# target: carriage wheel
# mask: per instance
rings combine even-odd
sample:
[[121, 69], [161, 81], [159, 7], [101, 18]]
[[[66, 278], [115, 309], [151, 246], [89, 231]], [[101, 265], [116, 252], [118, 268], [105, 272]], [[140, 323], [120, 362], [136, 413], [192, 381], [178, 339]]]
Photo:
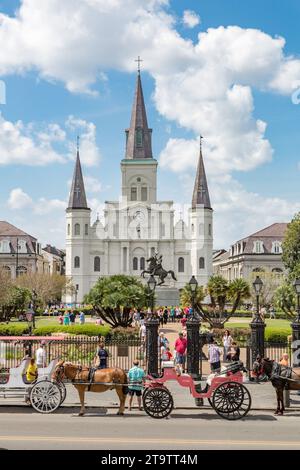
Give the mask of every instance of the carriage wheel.
[[219, 415], [223, 418], [229, 420], [237, 420], [242, 418], [247, 415], [251, 407], [251, 397], [249, 392], [247, 388], [242, 384], [234, 382], [226, 382], [219, 385], [215, 390], [213, 394], [212, 401], [208, 400], [217, 413]]
[[156, 419], [160, 419], [165, 418], [172, 412], [174, 405], [172, 396], [170, 392], [166, 388], [158, 387], [150, 387], [144, 392], [143, 399], [143, 406], [146, 413], [150, 416]]
[[61, 404], [62, 396], [60, 388], [57, 384], [47, 380], [43, 380], [36, 383], [32, 388], [30, 392], [30, 399], [32, 407], [37, 411], [41, 413], [50, 413], [56, 410]]
[[61, 393], [61, 400], [60, 404], [61, 406], [64, 401], [65, 401], [66, 395], [66, 388], [64, 383], [60, 381], [61, 382], [56, 382], [57, 387], [58, 386]]

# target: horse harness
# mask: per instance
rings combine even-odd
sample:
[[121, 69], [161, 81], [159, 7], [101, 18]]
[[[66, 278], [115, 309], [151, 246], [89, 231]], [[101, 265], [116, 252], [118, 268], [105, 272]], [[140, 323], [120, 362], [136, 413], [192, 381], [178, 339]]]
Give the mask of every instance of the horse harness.
[[[87, 391], [91, 390], [92, 385], [97, 385], [97, 382], [94, 382], [94, 380], [95, 374], [97, 370], [102, 370], [92, 367], [91, 366], [88, 370], [88, 377], [87, 381], [88, 383], [88, 387]], [[83, 368], [81, 365], [79, 365], [76, 372], [74, 379], [72, 379], [72, 383], [76, 383], [76, 380], [80, 380], [79, 374], [82, 372]], [[116, 385], [120, 383], [117, 377], [116, 376], [116, 370], [115, 368], [111, 384], [112, 383]], [[114, 387], [114, 385], [113, 384], [110, 388], [111, 391]], [[101, 384], [105, 386], [105, 383]]]
[[281, 364], [274, 362], [272, 368], [270, 379], [272, 383], [283, 383], [285, 387], [285, 388], [289, 388], [289, 381], [293, 381], [292, 377], [293, 371], [294, 370], [290, 367], [286, 366], [282, 366]]

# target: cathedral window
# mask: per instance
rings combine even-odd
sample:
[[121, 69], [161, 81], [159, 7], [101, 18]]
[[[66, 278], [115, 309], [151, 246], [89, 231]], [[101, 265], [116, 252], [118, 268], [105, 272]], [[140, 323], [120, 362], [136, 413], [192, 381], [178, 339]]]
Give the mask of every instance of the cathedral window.
[[137, 129], [136, 130], [135, 136], [136, 138], [136, 146], [138, 147], [142, 147], [143, 145], [143, 130], [139, 128]]
[[184, 258], [182, 257], [181, 256], [178, 260], [178, 272], [184, 272]]
[[67, 233], [69, 237], [71, 232], [71, 227], [69, 223], [67, 227]]
[[131, 187], [131, 201], [137, 201], [137, 187]]
[[192, 224], [191, 227], [192, 231], [192, 235], [194, 235], [195, 229], [194, 224]]
[[0, 243], [0, 251], [3, 253], [9, 253], [10, 251], [10, 242], [6, 240], [5, 240], [1, 242]]
[[74, 232], [75, 236], [81, 235], [80, 234], [80, 224], [78, 223], [76, 223], [74, 227]]
[[135, 257], [133, 259], [133, 270], [136, 271], [138, 270], [138, 259], [139, 258]]
[[100, 272], [100, 257], [98, 256], [97, 255], [94, 259], [94, 271], [96, 272]]
[[161, 225], [161, 237], [165, 237], [165, 225], [163, 222]]
[[208, 233], [210, 237], [212, 234], [212, 226], [210, 223], [208, 226]]
[[88, 224], [85, 224], [85, 235], [88, 235]]
[[148, 197], [148, 188], [146, 186], [142, 186], [141, 189], [141, 200], [143, 201], [147, 201]]
[[200, 257], [199, 260], [199, 269], [205, 269], [205, 261], [204, 257]]
[[140, 270], [145, 270], [145, 259], [146, 258], [142, 257], [140, 259]]
[[74, 259], [74, 268], [80, 268], [80, 259], [77, 255]]

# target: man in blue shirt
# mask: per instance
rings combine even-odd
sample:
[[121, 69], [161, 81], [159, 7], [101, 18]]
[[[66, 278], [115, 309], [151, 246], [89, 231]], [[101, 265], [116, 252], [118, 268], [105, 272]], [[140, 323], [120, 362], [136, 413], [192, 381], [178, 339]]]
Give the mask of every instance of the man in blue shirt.
[[129, 392], [128, 392], [130, 397], [129, 402], [128, 410], [131, 411], [131, 408], [134, 395], [138, 396], [137, 397], [139, 410], [142, 411], [141, 398], [143, 385], [143, 381], [145, 376], [145, 374], [144, 370], [139, 367], [139, 362], [140, 361], [136, 360], [133, 363], [133, 367], [129, 370], [128, 375], [128, 379], [129, 383], [128, 388]]

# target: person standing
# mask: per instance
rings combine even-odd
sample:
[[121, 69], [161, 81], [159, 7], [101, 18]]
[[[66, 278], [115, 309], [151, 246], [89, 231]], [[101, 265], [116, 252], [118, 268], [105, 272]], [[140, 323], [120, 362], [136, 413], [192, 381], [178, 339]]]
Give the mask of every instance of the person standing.
[[37, 368], [42, 368], [46, 367], [46, 356], [45, 345], [42, 341], [38, 349], [36, 350], [35, 354], [36, 360], [36, 364]]
[[79, 316], [79, 321], [81, 325], [85, 324], [85, 315], [83, 311], [81, 309]]
[[69, 326], [70, 324], [70, 318], [69, 313], [67, 310], [64, 315], [63, 322], [64, 326]]
[[224, 350], [223, 357], [224, 362], [228, 361], [227, 360], [227, 356], [231, 348], [233, 340], [230, 334], [230, 332], [229, 330], [225, 330], [225, 333], [223, 337], [223, 346]]
[[210, 364], [211, 372], [213, 373], [217, 372], [216, 373], [220, 372], [221, 368], [221, 364], [220, 360], [221, 354], [221, 350], [218, 346], [215, 340], [208, 346], [208, 359]]
[[107, 364], [108, 356], [109, 356], [107, 351], [104, 347], [104, 343], [102, 342], [100, 342], [99, 347], [97, 352], [96, 361], [95, 366], [96, 364], [97, 369], [105, 369], [107, 368]]
[[140, 361], [136, 360], [133, 363], [133, 367], [129, 370], [128, 375], [128, 383], [129, 381], [128, 389], [129, 397], [130, 395], [128, 409], [130, 412], [131, 410], [134, 394], [135, 395], [137, 396], [138, 406], [140, 411], [142, 411], [142, 407], [141, 400], [142, 393], [143, 381], [145, 377], [145, 373], [143, 369], [139, 367], [139, 362]]
[[139, 334], [142, 344], [144, 345], [146, 341], [146, 327], [144, 323], [144, 320], [141, 320], [141, 325], [139, 330]]
[[172, 323], [176, 322], [175, 321], [176, 311], [174, 306], [172, 306], [170, 310], [170, 318]]
[[163, 313], [163, 323], [166, 325], [168, 321], [169, 311], [168, 313], [168, 309], [166, 306]]
[[71, 311], [69, 315], [70, 323], [72, 325], [76, 324], [75, 323], [75, 320], [76, 316], [74, 311]]
[[273, 305], [271, 305], [269, 310], [270, 312], [270, 319], [275, 319], [275, 309]]
[[179, 333], [179, 336], [175, 343], [176, 358], [176, 362], [182, 369], [183, 373], [184, 372], [185, 366], [185, 355], [187, 347], [187, 340], [188, 339], [184, 338], [183, 333]]

